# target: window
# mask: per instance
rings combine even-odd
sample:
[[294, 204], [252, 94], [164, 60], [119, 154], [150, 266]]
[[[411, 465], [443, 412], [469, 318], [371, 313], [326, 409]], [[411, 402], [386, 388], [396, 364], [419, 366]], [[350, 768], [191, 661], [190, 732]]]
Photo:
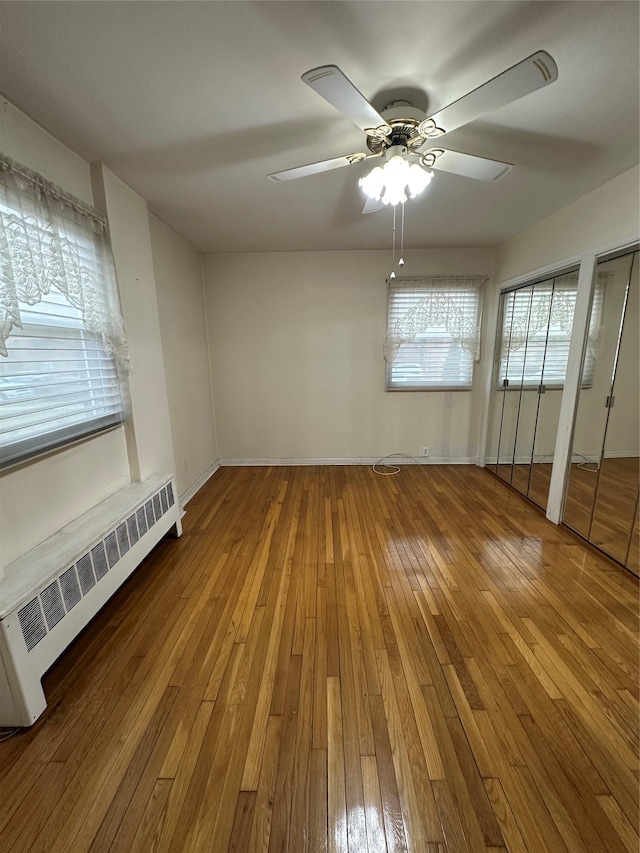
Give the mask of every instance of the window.
[[[573, 272], [554, 279], [521, 287], [503, 294], [501, 317], [502, 329], [497, 387], [536, 388], [542, 384], [547, 388], [562, 388], [565, 380], [577, 290], [578, 272]], [[598, 281], [594, 294], [594, 303], [583, 377], [583, 387], [591, 386], [602, 301], [602, 283]]]
[[394, 279], [389, 282], [388, 328], [385, 346], [385, 356], [387, 360], [387, 390], [462, 390], [471, 389], [474, 363], [479, 357], [479, 345], [482, 289], [487, 278], [480, 276], [443, 276], [418, 279]]
[[71, 202], [69, 197], [11, 162], [0, 158], [0, 401], [0, 467], [13, 464], [76, 439], [124, 422], [125, 403], [122, 379], [126, 364], [126, 343], [115, 290], [115, 274], [104, 231], [104, 224]]

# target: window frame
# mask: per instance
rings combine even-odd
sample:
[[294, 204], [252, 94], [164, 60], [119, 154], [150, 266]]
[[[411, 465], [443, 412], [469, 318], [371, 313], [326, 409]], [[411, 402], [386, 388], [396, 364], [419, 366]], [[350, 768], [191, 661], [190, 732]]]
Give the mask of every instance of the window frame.
[[[430, 331], [422, 334], [429, 335], [435, 340], [436, 344], [448, 341], [450, 347], [458, 348], [461, 357], [470, 360], [468, 381], [464, 380], [464, 384], [456, 384], [429, 381], [420, 383], [393, 383], [392, 375], [394, 367], [397, 363], [397, 359], [386, 359], [385, 366], [385, 391], [390, 393], [403, 392], [470, 392], [473, 388], [476, 361], [472, 352], [465, 348], [462, 343], [453, 341], [446, 329], [435, 334]], [[450, 286], [449, 293], [465, 290], [467, 294], [472, 293], [476, 301], [476, 314], [478, 329], [481, 325], [483, 304], [481, 284], [469, 282], [466, 288], [460, 283]], [[392, 320], [391, 316], [394, 295], [398, 296], [404, 289], [412, 289], [403, 287], [400, 280], [395, 287], [391, 286], [387, 287], [387, 303], [386, 328], [388, 333]], [[431, 276], [425, 275], [422, 280], [426, 282], [431, 278], [441, 278], [446, 280], [449, 276]], [[479, 275], [467, 277], [484, 283], [486, 276]], [[429, 341], [418, 341], [410, 345], [423, 344], [428, 353]], [[416, 278], [415, 291], [420, 289], [420, 278]], [[423, 284], [422, 290], [426, 293], [433, 288]], [[465, 279], [465, 275], [457, 276], [453, 275], [452, 279]], [[443, 293], [446, 285], [442, 287]]]
[[[41, 429], [47, 426], [46, 422], [34, 423], [33, 428], [37, 433], [11, 441], [5, 441], [8, 434], [0, 419], [0, 472], [38, 458], [119, 427], [125, 423], [128, 409], [128, 396], [123, 374], [114, 354], [105, 352], [104, 361], [115, 373], [115, 384], [111, 386], [117, 390], [117, 410], [106, 414], [96, 414], [97, 410], [104, 407], [105, 396], [96, 396], [98, 377], [91, 377], [89, 363], [94, 357], [88, 344], [91, 340], [98, 347], [105, 346], [100, 337], [85, 328], [79, 312], [59, 290], [52, 288], [49, 292], [53, 299], [42, 299], [30, 305], [21, 302], [22, 328], [15, 329], [7, 339], [8, 356], [1, 356], [1, 366], [11, 365], [12, 353], [38, 353], [38, 346], [11, 347], [20, 337], [33, 338], [43, 337], [43, 352], [47, 350], [46, 341], [67, 339], [78, 345], [78, 358], [72, 361], [85, 362], [78, 372], [85, 374], [76, 381], [82, 386], [76, 393], [84, 393], [83, 400], [89, 404], [92, 411], [87, 417], [81, 417], [82, 412], [70, 413], [69, 418], [76, 418], [75, 422], [56, 429]], [[109, 287], [109, 282], [90, 233], [77, 223], [68, 225], [78, 245], [86, 251], [83, 260], [90, 263], [92, 271], [103, 287]], [[51, 319], [61, 322], [33, 322], [33, 317], [39, 315], [39, 306], [56, 307], [56, 299], [58, 306], [67, 306], [72, 315], [50, 314]], [[25, 412], [25, 417], [47, 409], [28, 396], [24, 402], [34, 404], [32, 409]], [[3, 209], [19, 216], [23, 212], [3, 200]], [[59, 385], [58, 392], [50, 395], [52, 403], [62, 398]], [[21, 376], [18, 372], [5, 376], [9, 383]], [[51, 373], [42, 370], [32, 376], [48, 377]], [[99, 366], [97, 370], [104, 371], [105, 367]], [[29, 333], [37, 329], [38, 334]]]

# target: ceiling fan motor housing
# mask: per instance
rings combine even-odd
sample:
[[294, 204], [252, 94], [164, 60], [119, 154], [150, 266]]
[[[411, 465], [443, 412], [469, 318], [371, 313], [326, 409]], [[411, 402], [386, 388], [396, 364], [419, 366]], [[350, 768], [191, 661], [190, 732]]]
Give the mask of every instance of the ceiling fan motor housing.
[[413, 106], [406, 100], [394, 101], [387, 105], [380, 115], [391, 128], [391, 136], [383, 137], [376, 135], [367, 135], [367, 146], [372, 153], [377, 154], [385, 152], [391, 147], [403, 145], [408, 149], [418, 149], [423, 143], [425, 138], [421, 134], [419, 130], [420, 123], [426, 118], [426, 114], [421, 110]]

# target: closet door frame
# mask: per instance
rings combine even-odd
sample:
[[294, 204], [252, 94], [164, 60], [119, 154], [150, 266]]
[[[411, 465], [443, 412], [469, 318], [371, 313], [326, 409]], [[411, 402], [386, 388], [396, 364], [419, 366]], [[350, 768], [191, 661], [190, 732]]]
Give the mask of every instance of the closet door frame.
[[[560, 524], [562, 520], [578, 401], [583, 358], [587, 345], [592, 302], [598, 262], [632, 251], [638, 244], [638, 235], [632, 235], [596, 246], [589, 250], [562, 259], [506, 281], [497, 283], [493, 290], [492, 304], [488, 306], [491, 318], [486, 334], [493, 336], [488, 345], [496, 341], [499, 328], [498, 312], [502, 293], [525, 284], [560, 276], [578, 266], [579, 270], [575, 309], [567, 363], [567, 369], [562, 397], [546, 513], [546, 517], [555, 524]], [[493, 359], [485, 359], [483, 374], [483, 399], [481, 423], [479, 432], [478, 463], [481, 467], [485, 466], [490, 404], [494, 372]]]
[[[604, 256], [599, 256], [597, 260], [598, 265], [619, 258], [631, 255], [631, 259], [623, 301], [621, 310], [615, 356], [612, 365], [612, 372], [607, 400], [614, 400], [620, 360], [620, 350], [629, 309], [630, 290], [635, 266], [638, 262], [640, 245], [636, 244], [624, 251], [616, 251]], [[596, 542], [593, 536], [594, 525], [598, 504], [598, 496], [601, 485], [602, 470], [602, 461], [605, 457], [606, 446], [612, 411], [612, 404], [607, 406], [607, 411], [602, 439], [599, 464], [593, 498], [588, 531], [584, 538], [613, 559], [623, 564], [627, 563], [633, 536], [638, 503], [638, 497], [636, 497], [626, 546], [624, 559], [619, 558]], [[568, 493], [569, 483], [568, 477], [565, 492], [565, 500]], [[576, 425], [577, 423], [577, 409], [576, 411]]]

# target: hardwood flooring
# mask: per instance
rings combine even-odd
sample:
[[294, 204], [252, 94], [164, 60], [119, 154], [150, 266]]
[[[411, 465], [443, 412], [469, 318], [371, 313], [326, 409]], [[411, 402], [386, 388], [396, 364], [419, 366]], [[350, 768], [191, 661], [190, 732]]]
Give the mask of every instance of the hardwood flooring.
[[623, 563], [627, 562], [632, 571], [638, 572], [637, 537], [632, 540], [633, 547], [629, 549], [631, 530], [635, 522], [637, 527], [639, 473], [639, 461], [637, 457], [627, 458], [603, 458], [599, 472], [588, 471], [575, 465], [571, 465], [565, 512], [565, 523], [613, 557]]
[[452, 853], [638, 851], [638, 593], [635, 579], [562, 528], [551, 525], [534, 506], [485, 471], [469, 466], [403, 466], [398, 476], [378, 476], [367, 467], [221, 468], [188, 505], [182, 540], [164, 540], [44, 679], [49, 708], [35, 726], [0, 745], [0, 847], [3, 853], [101, 851], [297, 851]]
[[[638, 457], [603, 458], [600, 465], [593, 463], [575, 463], [571, 465], [563, 523], [610, 556], [638, 575], [640, 571], [639, 563], [640, 525], [638, 501], [640, 476]], [[512, 465], [501, 464], [493, 469], [498, 476], [542, 509], [546, 509], [552, 469], [552, 463], [535, 463], [531, 465], [518, 464]]]
[[526, 496], [542, 509], [546, 509], [552, 468], [552, 464], [536, 462], [532, 464], [516, 464], [512, 466], [500, 465], [497, 469], [498, 476], [508, 482], [522, 494]]

